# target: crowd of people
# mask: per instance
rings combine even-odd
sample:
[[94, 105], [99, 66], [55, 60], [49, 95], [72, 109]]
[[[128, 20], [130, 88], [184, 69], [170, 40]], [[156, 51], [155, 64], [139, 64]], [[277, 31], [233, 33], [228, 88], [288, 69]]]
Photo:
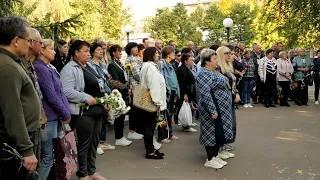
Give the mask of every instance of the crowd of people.
[[[174, 41], [170, 41], [165, 47], [162, 40], [150, 41], [146, 38], [139, 44], [130, 41], [124, 48], [98, 37], [91, 43], [81, 39], [61, 40], [42, 39], [40, 33], [29, 25], [24, 18], [12, 16], [0, 19], [0, 144], [0, 179], [24, 179], [29, 175], [29, 171], [36, 171], [39, 175], [39, 179], [54, 179], [52, 171], [54, 163], [52, 139], [59, 137], [59, 125], [68, 124], [76, 132], [79, 169], [76, 175], [82, 180], [103, 180], [107, 179], [96, 172], [96, 155], [117, 148], [107, 142], [107, 126], [114, 123], [115, 146], [128, 146], [135, 140], [143, 139], [146, 153], [145, 159], [163, 159], [165, 155], [160, 149], [162, 145], [180, 139], [173, 133], [172, 124], [180, 124], [183, 132], [196, 133], [196, 123], [180, 123], [179, 113], [184, 103], [190, 103], [193, 118], [200, 120], [200, 144], [206, 147], [207, 158], [203, 166], [218, 169], [228, 164], [225, 160], [234, 157], [232, 144], [236, 138], [236, 110], [240, 104], [245, 108], [253, 108], [252, 104], [263, 103], [267, 108], [276, 106], [279, 100], [280, 106], [290, 106], [288, 100], [294, 101], [298, 106], [308, 105], [308, 86], [315, 85], [315, 103], [318, 105], [320, 58], [315, 58], [312, 62], [303, 49], [299, 48], [285, 52], [282, 43], [277, 43], [264, 54], [258, 44], [252, 44], [252, 50], [245, 49], [245, 44], [236, 42], [229, 44], [213, 45], [209, 48], [196, 47], [191, 40], [184, 49], [178, 50]], [[114, 117], [109, 108], [98, 103], [96, 99], [109, 93], [114, 89], [118, 89], [126, 103], [132, 107], [129, 113], [129, 133], [125, 137], [124, 132], [125, 114]], [[133, 99], [138, 85], [148, 89], [152, 103], [156, 106], [157, 111], [152, 112], [133, 106]], [[23, 161], [13, 157], [6, 150], [5, 143], [13, 147], [21, 154]], [[118, 82], [122, 86], [110, 86], [109, 79]], [[123, 49], [127, 55], [126, 59], [122, 60]], [[79, 104], [88, 104], [88, 108], [82, 108]], [[320, 51], [316, 54], [320, 57]]]

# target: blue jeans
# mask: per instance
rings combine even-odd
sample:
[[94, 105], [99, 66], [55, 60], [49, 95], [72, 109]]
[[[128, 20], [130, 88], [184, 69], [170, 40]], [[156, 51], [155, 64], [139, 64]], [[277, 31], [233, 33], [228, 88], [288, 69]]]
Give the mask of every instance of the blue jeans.
[[38, 168], [37, 167], [37, 171], [39, 175], [39, 180], [46, 180], [47, 178], [54, 161], [53, 156], [53, 147], [52, 140], [53, 138], [57, 138], [58, 134], [58, 120], [54, 121], [51, 121], [46, 123], [46, 125], [45, 129], [41, 129], [41, 134], [40, 132], [41, 140], [41, 155], [40, 164]]
[[106, 128], [107, 125], [105, 121], [105, 119], [102, 124], [101, 133], [100, 131], [99, 137], [100, 141], [105, 142], [107, 142], [107, 126]]
[[252, 82], [254, 79], [250, 77], [243, 77], [242, 80], [242, 98], [241, 98], [243, 103], [246, 104], [250, 104], [251, 94], [253, 86], [252, 87], [253, 83]]

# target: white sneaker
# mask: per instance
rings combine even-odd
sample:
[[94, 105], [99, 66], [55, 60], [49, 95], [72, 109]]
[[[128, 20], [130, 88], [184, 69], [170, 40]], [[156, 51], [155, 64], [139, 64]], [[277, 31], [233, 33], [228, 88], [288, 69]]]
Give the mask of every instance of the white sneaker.
[[122, 146], [127, 146], [131, 144], [132, 142], [127, 140], [125, 137], [120, 138], [122, 139], [117, 139], [115, 143], [115, 145]]
[[219, 151], [217, 158], [218, 157], [224, 160], [231, 158], [226, 154], [223, 152], [225, 151]]
[[[218, 153], [226, 156], [223, 157], [229, 156], [228, 157], [228, 158], [232, 158], [236, 156], [234, 154], [229, 152], [225, 150], [223, 150]], [[219, 158], [224, 159], [222, 157]]]
[[244, 104], [243, 106], [244, 108], [248, 108], [249, 107], [248, 104]]
[[98, 147], [97, 150], [97, 154], [100, 155], [104, 154], [104, 152], [102, 148], [100, 147]]
[[253, 108], [253, 106], [251, 104], [247, 104], [247, 105], [249, 108]]
[[102, 150], [114, 150], [115, 148], [116, 147], [109, 144], [107, 145], [100, 144], [99, 146], [100, 146]]
[[129, 132], [127, 137], [129, 138], [127, 139], [140, 140], [143, 138], [143, 135], [136, 133], [137, 132], [131, 133]]
[[188, 126], [193, 127], [197, 126], [197, 123], [193, 123]]
[[197, 130], [193, 128], [190, 127], [189, 129], [184, 129], [183, 127], [182, 131], [187, 132], [197, 132]]
[[153, 143], [154, 147], [154, 149], [159, 150], [160, 149], [162, 145], [158, 143]]
[[126, 142], [131, 143], [132, 143], [132, 141], [127, 139], [126, 137], [122, 137], [124, 138]]
[[315, 101], [315, 105], [319, 105], [319, 101]]
[[213, 157], [212, 160], [208, 161], [207, 159], [204, 165], [206, 167], [208, 167], [216, 169], [220, 169], [225, 165], [220, 164], [216, 159], [217, 158]]
[[217, 156], [216, 159], [219, 163], [225, 166], [227, 165], [227, 162], [222, 160], [222, 159]]

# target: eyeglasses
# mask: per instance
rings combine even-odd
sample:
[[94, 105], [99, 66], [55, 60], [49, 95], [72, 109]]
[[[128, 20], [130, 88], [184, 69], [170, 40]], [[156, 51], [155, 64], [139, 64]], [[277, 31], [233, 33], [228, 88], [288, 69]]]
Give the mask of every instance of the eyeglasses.
[[16, 37], [26, 40], [30, 45], [32, 41], [32, 39], [27, 39], [21, 36], [18, 36]]
[[176, 55], [179, 57], [182, 55], [180, 54]]
[[226, 55], [231, 55], [231, 52], [225, 52], [227, 53], [223, 53]]
[[43, 42], [41, 41], [39, 41], [31, 39], [31, 42], [37, 42], [41, 44], [42, 46]]

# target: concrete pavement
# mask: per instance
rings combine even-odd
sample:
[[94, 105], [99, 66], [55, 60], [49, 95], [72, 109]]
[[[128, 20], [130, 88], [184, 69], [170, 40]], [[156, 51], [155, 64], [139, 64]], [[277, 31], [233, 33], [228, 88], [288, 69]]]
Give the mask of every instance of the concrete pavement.
[[[143, 144], [143, 140], [136, 140], [128, 147], [116, 147], [116, 150], [106, 151], [104, 155], [97, 155], [97, 171], [99, 172], [110, 180], [320, 180], [320, 158], [318, 153], [320, 152], [320, 106], [314, 105], [314, 100], [309, 100], [309, 106], [296, 106], [291, 102], [291, 107], [266, 108], [261, 105], [256, 105], [252, 108], [245, 109], [241, 107], [237, 112], [237, 137], [234, 150], [235, 158], [227, 160], [228, 165], [222, 169], [217, 171], [203, 166], [206, 158], [205, 148], [198, 143], [199, 133], [189, 133], [181, 132], [179, 126], [174, 126], [174, 134], [181, 139], [169, 144], [162, 145], [161, 152], [165, 153], [165, 160], [148, 160], [144, 158], [145, 153]], [[108, 132], [108, 141], [114, 145], [114, 131]], [[314, 94], [310, 91], [310, 95]]]

